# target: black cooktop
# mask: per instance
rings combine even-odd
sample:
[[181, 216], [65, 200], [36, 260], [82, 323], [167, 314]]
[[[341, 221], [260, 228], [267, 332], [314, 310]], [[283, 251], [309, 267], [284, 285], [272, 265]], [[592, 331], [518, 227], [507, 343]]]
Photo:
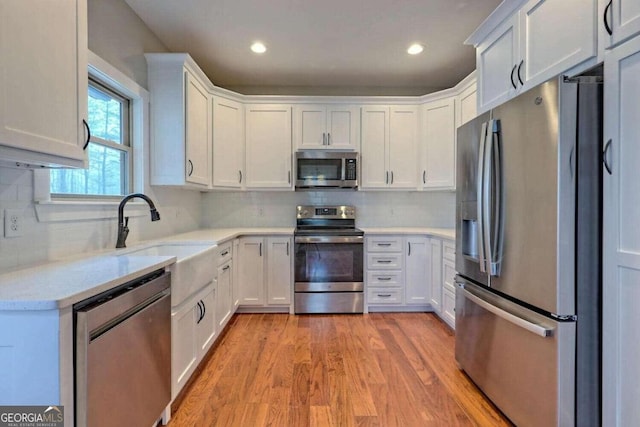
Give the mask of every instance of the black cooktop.
[[364, 236], [364, 231], [357, 228], [349, 227], [351, 228], [339, 227], [297, 227], [294, 232], [295, 235], [304, 236], [312, 236], [316, 235], [329, 236]]

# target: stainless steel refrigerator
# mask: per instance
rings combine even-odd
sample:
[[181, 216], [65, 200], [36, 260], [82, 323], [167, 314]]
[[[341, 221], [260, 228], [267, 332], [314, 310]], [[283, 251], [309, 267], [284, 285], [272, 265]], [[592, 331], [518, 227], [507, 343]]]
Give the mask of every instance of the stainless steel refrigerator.
[[602, 68], [571, 79], [557, 77], [526, 92], [459, 128], [457, 140], [456, 247], [456, 359], [459, 365], [508, 418], [519, 426], [600, 426], [601, 222], [602, 142]]

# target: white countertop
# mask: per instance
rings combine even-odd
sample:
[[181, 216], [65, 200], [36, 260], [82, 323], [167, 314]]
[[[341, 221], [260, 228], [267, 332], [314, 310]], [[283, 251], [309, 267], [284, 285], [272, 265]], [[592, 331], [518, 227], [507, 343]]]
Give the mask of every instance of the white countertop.
[[[108, 249], [67, 261], [53, 262], [0, 275], [0, 310], [43, 310], [63, 308], [156, 270], [173, 264], [177, 258], [173, 256], [151, 256], [129, 255], [123, 250]], [[198, 242], [213, 246], [243, 235], [293, 235], [294, 227], [277, 227], [273, 228], [247, 228], [201, 229], [140, 243], [130, 247], [127, 251], [165, 242]], [[423, 234], [448, 239], [455, 239], [455, 230], [442, 228], [402, 227], [382, 228], [364, 227], [365, 234]]]
[[213, 246], [241, 235], [293, 235], [293, 226], [283, 228], [244, 228], [222, 229], [202, 229], [132, 245], [126, 249], [108, 249], [84, 255], [76, 256], [68, 260], [49, 263], [0, 275], [0, 310], [46, 310], [63, 308], [146, 274], [173, 264], [176, 260], [176, 256], [154, 256], [126, 255], [136, 249], [166, 242], [186, 241], [202, 243]]
[[366, 234], [381, 234], [418, 235], [424, 234], [445, 239], [455, 240], [455, 229], [451, 228], [438, 228], [416, 227], [388, 227], [384, 228], [366, 227], [360, 227]]

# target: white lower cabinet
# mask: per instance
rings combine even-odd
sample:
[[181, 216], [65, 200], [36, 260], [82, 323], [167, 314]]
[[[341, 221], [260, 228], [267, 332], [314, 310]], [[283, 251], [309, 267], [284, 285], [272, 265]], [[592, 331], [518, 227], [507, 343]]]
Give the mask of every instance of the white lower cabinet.
[[453, 328], [455, 320], [455, 289], [453, 284], [455, 275], [455, 248], [452, 240], [424, 235], [380, 235], [368, 234], [365, 239], [366, 251], [365, 282], [368, 311], [433, 311]]
[[455, 327], [455, 277], [456, 273], [455, 268], [455, 242], [448, 240], [443, 240], [442, 245], [442, 307], [441, 318], [454, 329]]
[[232, 273], [233, 261], [229, 261], [217, 267], [217, 288], [216, 309], [217, 327], [220, 329], [224, 327], [231, 317], [234, 311], [233, 302]]
[[239, 238], [238, 257], [238, 277], [240, 292], [239, 305], [244, 306], [262, 307], [271, 306], [289, 306], [291, 302], [291, 284], [292, 260], [291, 256], [292, 248], [291, 237], [243, 237]]
[[429, 278], [431, 271], [431, 264], [428, 262], [431, 258], [431, 246], [429, 238], [421, 236], [408, 236], [406, 240], [405, 275], [405, 300], [406, 304], [419, 304], [424, 305], [429, 304], [430, 289], [429, 288]]
[[216, 333], [215, 322], [215, 287], [213, 281], [182, 305], [172, 310], [172, 399], [174, 399], [185, 385], [196, 368], [199, 362], [213, 342]]
[[430, 288], [430, 303], [436, 313], [441, 314], [442, 308], [442, 240], [433, 238], [430, 239], [431, 255], [431, 259], [428, 261], [431, 267]]

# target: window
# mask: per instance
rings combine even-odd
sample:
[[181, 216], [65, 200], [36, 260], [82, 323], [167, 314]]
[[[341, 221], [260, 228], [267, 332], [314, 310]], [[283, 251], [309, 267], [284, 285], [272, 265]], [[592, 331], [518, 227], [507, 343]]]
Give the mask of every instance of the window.
[[91, 132], [90, 142], [87, 148], [89, 160], [89, 168], [82, 170], [62, 169], [52, 170], [50, 180], [50, 192], [54, 197], [77, 196], [120, 196], [131, 192], [131, 171], [130, 116], [129, 100], [96, 81], [89, 79], [88, 96], [88, 122]]

